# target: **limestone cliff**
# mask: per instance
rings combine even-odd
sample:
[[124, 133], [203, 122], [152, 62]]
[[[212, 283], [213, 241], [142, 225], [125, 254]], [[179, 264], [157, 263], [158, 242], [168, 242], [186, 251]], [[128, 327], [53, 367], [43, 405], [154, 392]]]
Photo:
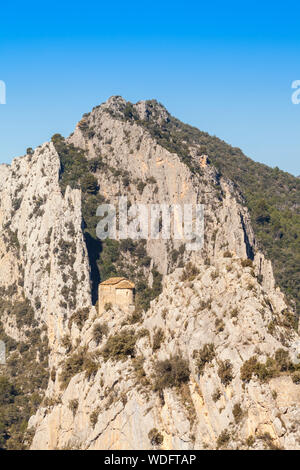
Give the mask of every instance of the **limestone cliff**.
[[[131, 105], [120, 97], [113, 97], [81, 119], [72, 135], [67, 140], [57, 137], [26, 156], [14, 160], [11, 166], [0, 166], [0, 284], [6, 304], [0, 309], [3, 334], [19, 343], [26, 342], [26, 332], [31, 330], [32, 324], [21, 321], [9, 302], [29, 302], [37, 326], [48, 340], [47, 388], [38, 390], [43, 399], [28, 426], [32, 449], [136, 449], [277, 448], [300, 449], [300, 434], [297, 424], [300, 418], [299, 337], [293, 322], [293, 314], [273, 278], [272, 265], [257, 248], [247, 209], [240, 193], [230, 180], [223, 178], [196, 145], [189, 147], [190, 161], [159, 143], [145, 125], [154, 119], [162, 125], [169, 117], [162, 105], [144, 102]], [[146, 292], [151, 302], [131, 315], [112, 305], [100, 318], [94, 305], [93, 290], [107, 268], [105, 249], [97, 247], [90, 227], [97, 222], [89, 216], [86, 209], [102, 199], [116, 204], [119, 195], [126, 195], [130, 203], [203, 203], [205, 208], [205, 237], [203, 250], [196, 252], [187, 251], [178, 240], [148, 240], [142, 252], [143, 260], [129, 247], [113, 245], [113, 250], [120, 250], [118, 261], [111, 255], [109, 267], [134, 278], [141, 299]], [[72, 158], [89, 171], [89, 181], [77, 176]], [[157, 274], [163, 275], [162, 285], [156, 290]], [[101, 260], [95, 265], [95, 255]]]

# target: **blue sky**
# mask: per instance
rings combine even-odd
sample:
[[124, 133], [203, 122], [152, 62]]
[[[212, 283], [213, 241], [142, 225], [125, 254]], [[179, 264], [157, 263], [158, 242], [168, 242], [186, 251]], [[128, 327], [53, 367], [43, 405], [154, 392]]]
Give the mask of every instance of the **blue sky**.
[[217, 2], [186, 1], [118, 2], [86, 1], [54, 2], [15, 2], [1, 6], [0, 51], [0, 80], [5, 81], [7, 88], [7, 105], [0, 105], [0, 162], [9, 163], [13, 157], [24, 154], [27, 147], [34, 147], [49, 139], [57, 131], [66, 136], [71, 133], [82, 114], [112, 95], [118, 94], [131, 101], [154, 98], [163, 103], [173, 115], [240, 148], [251, 158], [299, 175], [300, 139], [300, 105], [293, 105], [291, 83], [300, 78], [299, 48], [300, 44], [299, 2], [255, 2]]

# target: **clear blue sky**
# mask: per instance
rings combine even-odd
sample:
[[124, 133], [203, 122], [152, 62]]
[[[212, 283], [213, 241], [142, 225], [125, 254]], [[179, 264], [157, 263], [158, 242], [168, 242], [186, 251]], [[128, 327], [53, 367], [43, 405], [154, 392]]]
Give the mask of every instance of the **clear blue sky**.
[[130, 101], [155, 98], [164, 104], [173, 115], [242, 149], [249, 157], [272, 166], [277, 166], [296, 175], [300, 174], [300, 106], [291, 103], [291, 82], [300, 78], [300, 51], [299, 2], [236, 2], [166, 1], [136, 2], [69, 1], [61, 2], [53, 1], [2, 2], [0, 37], [0, 79], [7, 83], [7, 105], [0, 105], [0, 162], [10, 162], [13, 157], [24, 154], [27, 147], [35, 147], [47, 140], [57, 131], [68, 136], [83, 113], [117, 93]]

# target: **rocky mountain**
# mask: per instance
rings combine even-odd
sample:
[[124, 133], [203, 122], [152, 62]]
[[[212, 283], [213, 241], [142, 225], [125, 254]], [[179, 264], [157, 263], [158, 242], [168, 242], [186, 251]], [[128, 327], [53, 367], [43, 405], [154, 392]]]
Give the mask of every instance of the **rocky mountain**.
[[[132, 104], [119, 97], [113, 97], [82, 117], [73, 134], [66, 139], [57, 133], [49, 142], [0, 168], [0, 285], [2, 296], [0, 311], [0, 339], [6, 343], [7, 364], [0, 368], [0, 447], [42, 449], [255, 449], [268, 448], [300, 449], [300, 387], [300, 346], [296, 310], [298, 290], [299, 181], [293, 177], [249, 161], [238, 150], [176, 120], [157, 102], [149, 101]], [[205, 218], [204, 245], [202, 251], [188, 251], [180, 240], [99, 240], [96, 235], [96, 208], [103, 202], [116, 204], [120, 196], [128, 197], [128, 207], [135, 203], [204, 204]], [[112, 276], [124, 276], [136, 283], [136, 307], [131, 314], [111, 304], [100, 317], [97, 310], [98, 283]], [[280, 183], [275, 192], [269, 188], [260, 196], [266, 182], [275, 179]], [[289, 261], [294, 249], [294, 265]]]

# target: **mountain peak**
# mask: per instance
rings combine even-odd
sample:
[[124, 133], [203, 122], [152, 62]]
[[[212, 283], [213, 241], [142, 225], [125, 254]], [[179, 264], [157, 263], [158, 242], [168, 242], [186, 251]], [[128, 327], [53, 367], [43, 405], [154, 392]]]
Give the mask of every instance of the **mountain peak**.
[[[168, 122], [170, 118], [170, 114], [164, 106], [155, 99], [149, 100], [141, 100], [135, 103], [125, 100], [121, 95], [113, 95], [100, 105], [95, 107], [92, 112], [99, 111], [104, 111], [109, 113], [115, 118], [124, 120], [131, 120], [139, 122], [145, 122], [152, 121], [161, 124], [164, 122]], [[90, 113], [84, 115], [86, 118]]]

